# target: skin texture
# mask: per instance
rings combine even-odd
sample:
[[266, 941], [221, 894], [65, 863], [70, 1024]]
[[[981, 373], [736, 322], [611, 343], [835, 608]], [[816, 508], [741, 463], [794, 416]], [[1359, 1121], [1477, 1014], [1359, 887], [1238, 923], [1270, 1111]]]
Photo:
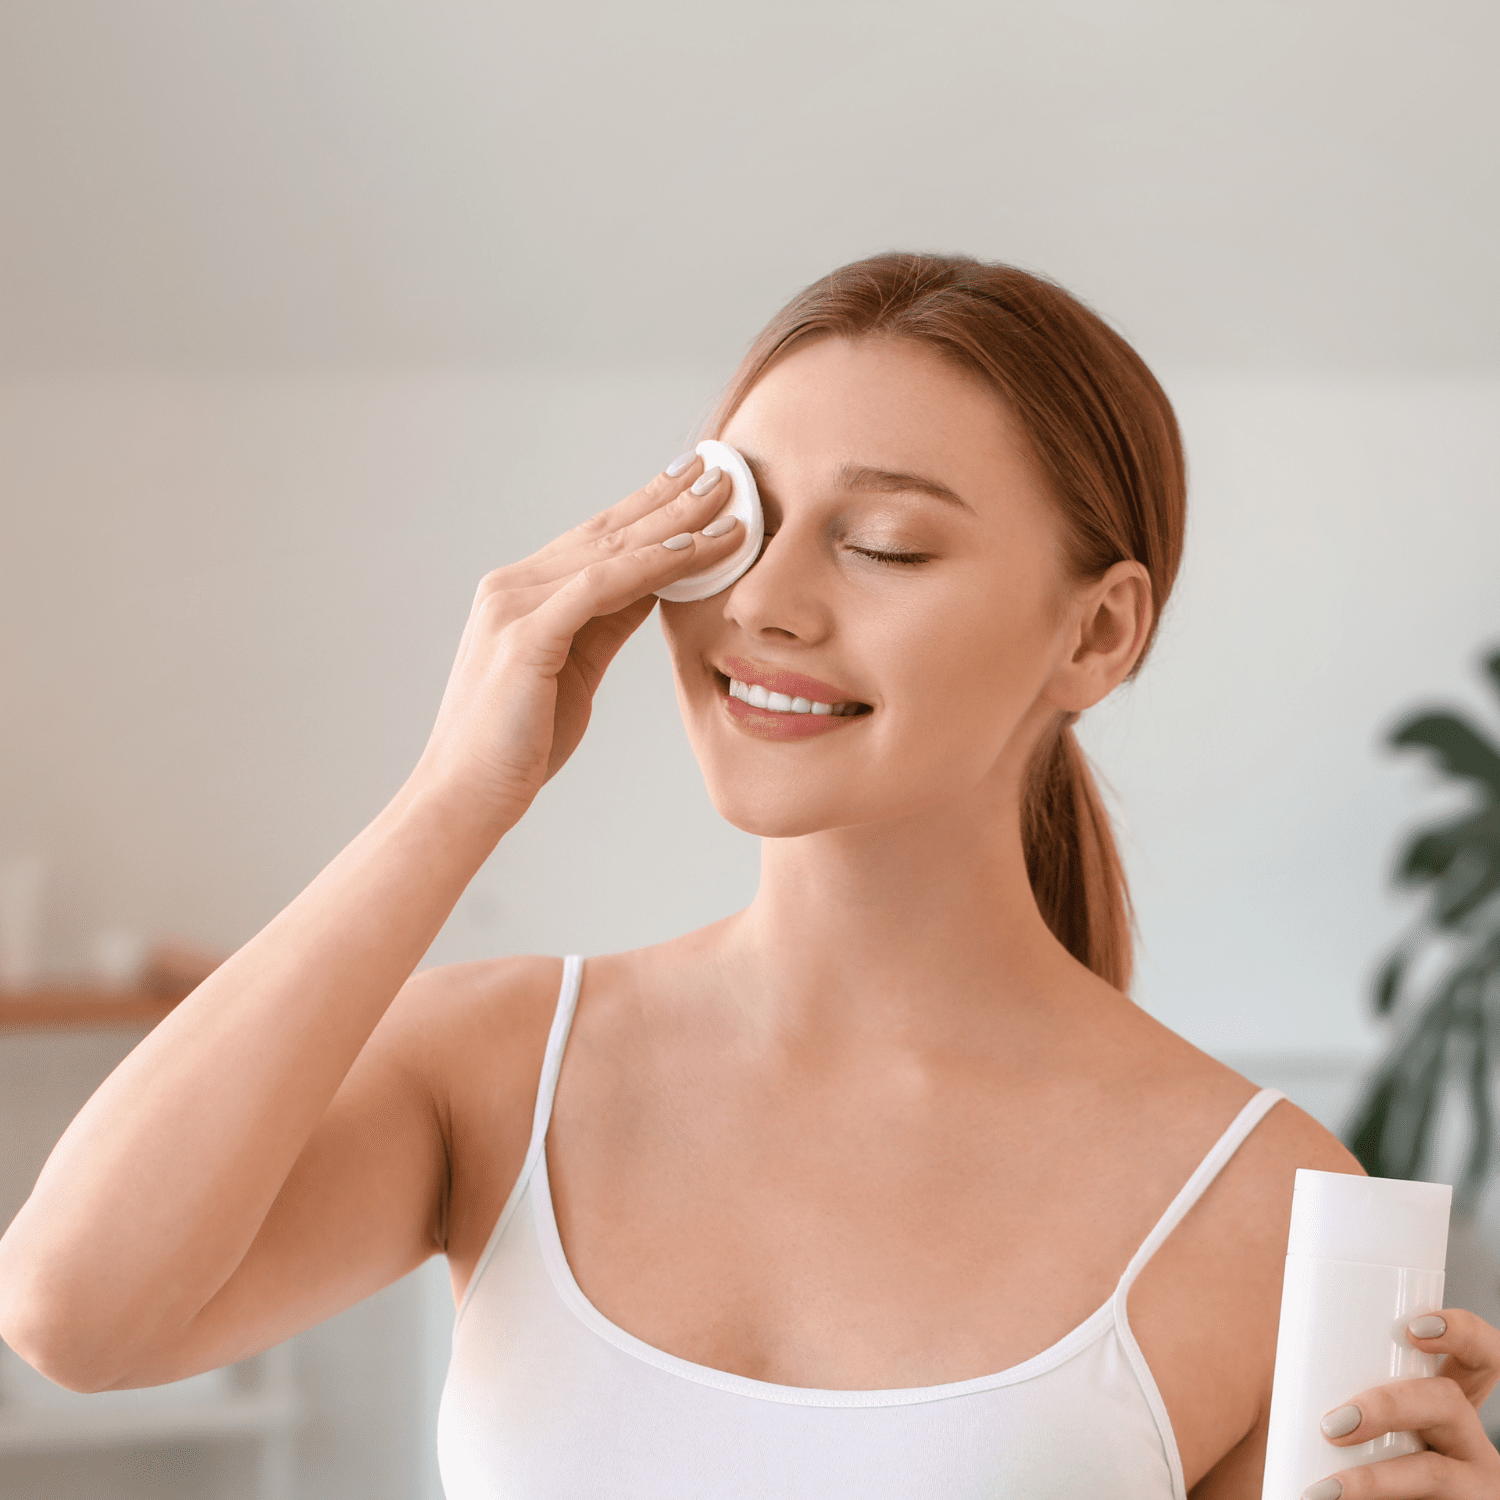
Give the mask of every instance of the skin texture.
[[[696, 1362], [783, 1384], [854, 1388], [926, 1385], [991, 1373], [1043, 1351], [1101, 1305], [1150, 1227], [1255, 1087], [1160, 1026], [1062, 950], [1035, 910], [1021, 855], [1018, 792], [1029, 752], [1057, 717], [1097, 703], [1135, 664], [1152, 610], [1144, 570], [1129, 561], [1090, 581], [1067, 577], [1053, 508], [1020, 432], [990, 391], [919, 346], [830, 340], [802, 348], [768, 372], [722, 434], [756, 465], [770, 538], [757, 566], [715, 598], [663, 608], [684, 718], [717, 808], [764, 842], [761, 890], [747, 911], [657, 947], [590, 960], [558, 1091], [547, 1154], [563, 1243], [580, 1287], [607, 1317], [649, 1343]], [[737, 536], [701, 537], [727, 494], [691, 495], [697, 461], [482, 583], [428, 750], [393, 804], [285, 911], [150, 1035], [71, 1125], [0, 1249], [0, 1334], [54, 1379], [87, 1390], [162, 1382], [247, 1355], [339, 1310], [442, 1250], [461, 1296], [521, 1164], [561, 966], [554, 958], [507, 959], [411, 974], [465, 884], [582, 737], [599, 677], [662, 587], [731, 553]], [[1340, 1145], [1298, 1109], [1278, 1104], [1140, 1276], [1129, 1301], [1132, 1324], [1164, 1396], [1195, 1498], [1257, 1497], [1293, 1169], [1359, 1170]], [[1427, 1487], [1347, 1493], [1468, 1496], [1495, 1492], [1494, 1458], [1473, 1413], [1500, 1368], [1495, 1330], [1455, 1312], [1442, 1348], [1463, 1378], [1382, 1390], [1350, 1442], [1424, 1422], [1444, 1467]], [[809, 740], [776, 738], [769, 723], [728, 709], [722, 673], [730, 660], [817, 678], [868, 710]], [[884, 471], [933, 480], [956, 500], [879, 478]]]

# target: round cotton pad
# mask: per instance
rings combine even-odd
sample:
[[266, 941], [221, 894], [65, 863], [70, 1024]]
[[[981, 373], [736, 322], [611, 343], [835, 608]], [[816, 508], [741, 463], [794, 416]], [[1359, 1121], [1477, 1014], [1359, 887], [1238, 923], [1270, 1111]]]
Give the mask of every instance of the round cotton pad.
[[763, 512], [755, 481], [745, 461], [735, 449], [718, 440], [706, 440], [697, 444], [695, 452], [704, 459], [705, 471], [718, 465], [728, 476], [733, 487], [729, 503], [717, 514], [734, 516], [740, 521], [741, 541], [732, 554], [709, 570], [684, 578], [656, 592], [658, 597], [669, 602], [690, 602], [705, 599], [728, 588], [748, 570], [758, 557], [764, 537]]

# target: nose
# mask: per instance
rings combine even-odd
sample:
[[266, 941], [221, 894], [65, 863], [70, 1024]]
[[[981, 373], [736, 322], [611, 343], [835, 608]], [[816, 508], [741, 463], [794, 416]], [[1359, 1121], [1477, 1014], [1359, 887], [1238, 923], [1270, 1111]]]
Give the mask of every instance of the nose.
[[763, 640], [797, 641], [809, 644], [824, 640], [832, 629], [832, 576], [817, 539], [785, 523], [773, 536], [768, 534], [757, 562], [724, 594], [724, 617], [751, 637]]

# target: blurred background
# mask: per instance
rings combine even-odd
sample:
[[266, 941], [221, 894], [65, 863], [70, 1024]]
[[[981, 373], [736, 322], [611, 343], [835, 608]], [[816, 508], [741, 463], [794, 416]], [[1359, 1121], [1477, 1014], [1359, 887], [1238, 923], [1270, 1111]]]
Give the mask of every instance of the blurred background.
[[[13, 1021], [0, 1028], [0, 1224], [13, 1215], [66, 1121], [149, 1022], [131, 987], [151, 943], [230, 952], [282, 907], [396, 790], [424, 742], [477, 578], [636, 487], [686, 445], [745, 346], [781, 301], [836, 264], [887, 248], [959, 250], [1050, 273], [1134, 340], [1178, 405], [1192, 472], [1192, 522], [1185, 572], [1151, 664], [1085, 724], [1121, 823], [1142, 933], [1137, 1000], [1174, 1029], [1339, 1126], [1386, 1035], [1369, 1006], [1371, 977], [1415, 910], [1388, 882], [1403, 837], [1473, 795], [1381, 745], [1411, 707], [1446, 702], [1493, 726], [1500, 708], [1475, 665], [1500, 639], [1500, 320], [1495, 89], [1500, 10], [1479, 0], [1098, 0], [521, 6], [382, 0], [0, 0], [0, 926]], [[432, 1430], [451, 1308], [439, 1262], [261, 1362], [166, 1396], [65, 1399], [0, 1355], [0, 1492], [17, 1500], [147, 1496], [437, 1500]], [[713, 815], [679, 725], [663, 646], [650, 623], [611, 670], [587, 742], [462, 899], [429, 962], [517, 951], [594, 952], [651, 942], [736, 909], [754, 892], [757, 846]]]

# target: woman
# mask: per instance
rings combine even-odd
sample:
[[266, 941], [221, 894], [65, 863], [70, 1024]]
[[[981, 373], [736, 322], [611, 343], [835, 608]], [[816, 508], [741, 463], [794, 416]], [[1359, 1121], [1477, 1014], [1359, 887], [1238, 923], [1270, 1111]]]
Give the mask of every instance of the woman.
[[[428, 748], [396, 799], [293, 904], [201, 986], [109, 1079], [68, 1130], [0, 1249], [0, 1331], [54, 1380], [88, 1391], [169, 1381], [267, 1348], [444, 1252], [461, 1308], [439, 1436], [449, 1500], [494, 1496], [1258, 1496], [1293, 1169], [1359, 1170], [1347, 1151], [1305, 1115], [1201, 1054], [1129, 1003], [1129, 907], [1108, 824], [1069, 726], [1139, 666], [1170, 591], [1183, 539], [1183, 469], [1172, 411], [1140, 359], [1100, 321], [1048, 282], [971, 260], [891, 255], [843, 268], [794, 299], [749, 353], [712, 428], [754, 465], [769, 535], [758, 564], [721, 595], [661, 609], [688, 729], [717, 808], [764, 841], [762, 886], [747, 911], [657, 947], [578, 962], [524, 957], [412, 973], [473, 873], [579, 743], [600, 676], [664, 587], [732, 553], [737, 531], [711, 527], [729, 486], [687, 454], [636, 494], [481, 585]], [[1422, 1348], [1445, 1354], [1444, 1377], [1353, 1393], [1352, 1445], [1389, 1430], [1421, 1429], [1432, 1451], [1340, 1473], [1316, 1497], [1494, 1495], [1500, 1464], [1474, 1413], [1500, 1368], [1500, 1333], [1457, 1310]]]

